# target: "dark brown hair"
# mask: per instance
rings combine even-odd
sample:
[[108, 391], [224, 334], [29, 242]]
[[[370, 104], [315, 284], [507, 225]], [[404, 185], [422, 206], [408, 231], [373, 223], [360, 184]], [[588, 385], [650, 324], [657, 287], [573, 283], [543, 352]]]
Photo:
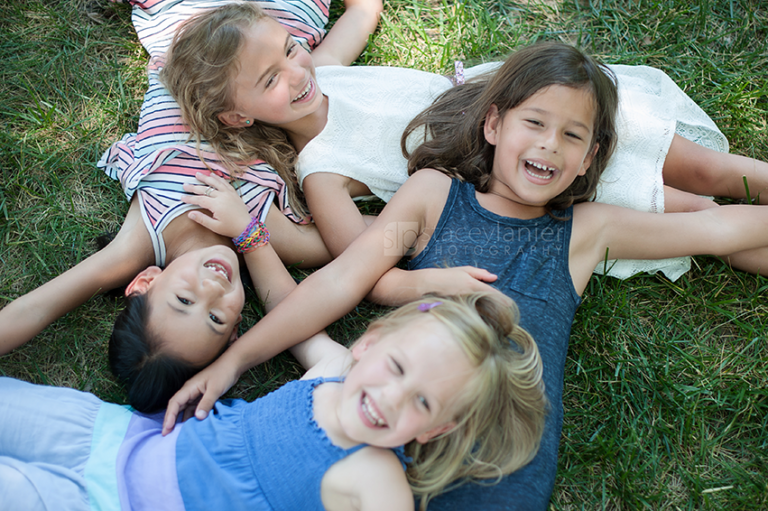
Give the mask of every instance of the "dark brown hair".
[[[562, 210], [575, 203], [590, 200], [594, 195], [599, 178], [606, 166], [615, 145], [616, 136], [615, 125], [618, 97], [614, 75], [609, 69], [575, 47], [566, 44], [549, 42], [535, 44], [521, 49], [510, 55], [497, 71], [446, 91], [427, 109], [416, 117], [406, 128], [400, 144], [407, 159], [409, 175], [421, 168], [433, 168], [473, 184], [480, 193], [487, 192], [490, 186], [495, 147], [485, 140], [484, 125], [490, 107], [495, 104], [501, 117], [539, 91], [551, 85], [561, 85], [589, 91], [593, 97], [595, 112], [593, 146], [599, 144], [598, 150], [584, 176], [578, 176], [567, 189], [547, 204], [548, 210]], [[406, 145], [413, 147], [414, 137], [423, 137], [422, 143], [409, 154]]]

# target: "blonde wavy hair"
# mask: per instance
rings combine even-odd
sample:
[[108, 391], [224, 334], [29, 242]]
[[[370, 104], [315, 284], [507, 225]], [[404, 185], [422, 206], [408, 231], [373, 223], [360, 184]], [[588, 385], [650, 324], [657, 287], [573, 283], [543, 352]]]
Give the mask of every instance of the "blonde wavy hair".
[[[382, 334], [405, 328], [414, 320], [428, 315], [445, 325], [475, 368], [475, 374], [461, 399], [462, 408], [454, 419], [458, 423], [454, 429], [423, 444], [414, 441], [406, 446], [406, 453], [414, 459], [406, 471], [414, 495], [420, 499], [420, 509], [426, 509], [430, 499], [445, 490], [472, 480], [499, 479], [527, 464], [537, 453], [543, 431], [548, 404], [542, 379], [543, 366], [536, 343], [528, 332], [519, 326], [519, 312], [515, 305], [491, 293], [474, 293], [450, 297], [430, 296], [402, 307], [371, 323], [367, 331], [377, 330]], [[425, 307], [436, 302], [440, 302], [438, 306]]]
[[297, 155], [284, 130], [255, 121], [248, 127], [233, 127], [220, 122], [219, 114], [235, 109], [231, 84], [239, 69], [239, 54], [244, 42], [244, 31], [268, 16], [261, 8], [251, 2], [228, 4], [192, 17], [177, 30], [159, 78], [179, 105], [183, 119], [190, 128], [191, 138], [196, 141], [198, 152], [203, 141], [209, 143], [231, 175], [236, 176], [243, 172], [242, 166], [260, 158], [273, 167], [286, 183], [290, 208], [299, 216], [306, 217], [307, 212], [294, 170]]

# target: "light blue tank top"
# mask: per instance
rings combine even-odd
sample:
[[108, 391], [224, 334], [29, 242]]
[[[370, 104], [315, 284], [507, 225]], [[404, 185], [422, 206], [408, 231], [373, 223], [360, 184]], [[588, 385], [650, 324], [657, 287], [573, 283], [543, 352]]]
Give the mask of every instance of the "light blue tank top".
[[[337, 378], [321, 379], [290, 381], [277, 390], [251, 403], [240, 400], [228, 400], [217, 403], [215, 410], [205, 421], [190, 421], [184, 425], [177, 441], [176, 458], [179, 485], [186, 511], [219, 509], [234, 510], [324, 510], [321, 499], [321, 481], [327, 470], [335, 463], [366, 445], [362, 444], [346, 450], [335, 446], [313, 419], [313, 391], [320, 383], [342, 381]], [[394, 451], [402, 458], [402, 447]]]

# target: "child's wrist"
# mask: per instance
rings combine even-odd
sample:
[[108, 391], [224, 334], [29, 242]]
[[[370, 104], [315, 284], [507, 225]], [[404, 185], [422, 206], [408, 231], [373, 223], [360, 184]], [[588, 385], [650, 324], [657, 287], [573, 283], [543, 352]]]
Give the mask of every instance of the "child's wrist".
[[238, 252], [245, 254], [265, 245], [269, 242], [269, 232], [264, 224], [254, 217], [240, 235], [232, 239], [234, 245]]

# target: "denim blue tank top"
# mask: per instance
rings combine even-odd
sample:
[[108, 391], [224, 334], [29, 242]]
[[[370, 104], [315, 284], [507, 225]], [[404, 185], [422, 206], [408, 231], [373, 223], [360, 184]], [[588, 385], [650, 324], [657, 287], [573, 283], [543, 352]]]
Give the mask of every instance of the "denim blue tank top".
[[[499, 280], [491, 284], [516, 301], [520, 311], [521, 325], [536, 339], [543, 361], [543, 378], [551, 405], [539, 453], [530, 464], [509, 476], [497, 486], [485, 487], [466, 485], [435, 499], [429, 506], [433, 509], [546, 509], [553, 487], [557, 464], [557, 452], [563, 417], [562, 398], [564, 367], [571, 327], [580, 299], [572, 283], [568, 260], [572, 221], [572, 208], [558, 213], [566, 220], [555, 219], [547, 215], [529, 221], [500, 216], [485, 209], [478, 203], [473, 185], [454, 179], [444, 208], [435, 231], [424, 250], [408, 263], [408, 268], [452, 267], [468, 265], [483, 268], [497, 275]], [[504, 502], [503, 506], [495, 506], [492, 502]]]

